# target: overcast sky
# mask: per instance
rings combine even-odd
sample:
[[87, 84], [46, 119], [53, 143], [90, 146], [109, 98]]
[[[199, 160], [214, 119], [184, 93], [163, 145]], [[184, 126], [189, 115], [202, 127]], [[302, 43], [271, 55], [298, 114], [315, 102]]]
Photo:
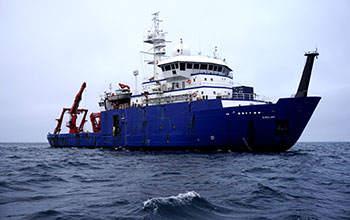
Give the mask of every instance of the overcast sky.
[[[37, 0], [0, 0], [0, 137], [0, 142], [15, 142], [32, 141], [45, 142], [47, 133], [52, 132], [63, 107], [70, 107], [77, 92], [84, 81], [88, 84], [80, 106], [95, 112], [99, 110], [97, 104], [99, 97], [111, 82], [115, 88], [118, 82], [134, 85], [133, 69], [140, 70], [139, 82], [151, 73], [143, 63], [140, 51], [147, 48], [141, 42], [151, 25], [151, 14], [158, 11], [163, 22], [160, 27], [168, 33], [166, 38], [171, 41], [167, 48], [168, 53], [179, 43], [180, 38], [191, 48], [192, 54], [200, 53], [211, 56], [216, 45], [221, 57], [225, 58], [230, 67], [234, 69], [234, 78], [236, 83], [255, 87], [255, 92], [274, 101], [281, 97], [289, 97], [296, 92], [305, 62], [304, 52], [318, 48], [320, 56], [315, 62], [308, 95], [322, 96], [321, 101], [299, 141], [350, 141], [350, 1], [345, 0], [273, 1], [207, 1], [203, 0], [197, 1], [130, 1], [91, 1], [59, 0], [55, 1]], [[91, 125], [87, 124], [85, 128], [91, 131]]]

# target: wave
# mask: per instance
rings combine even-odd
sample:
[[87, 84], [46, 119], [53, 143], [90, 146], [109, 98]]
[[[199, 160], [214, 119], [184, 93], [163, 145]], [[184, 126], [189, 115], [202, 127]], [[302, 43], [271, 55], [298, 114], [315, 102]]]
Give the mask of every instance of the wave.
[[144, 219], [208, 219], [230, 219], [228, 214], [232, 211], [213, 204], [209, 202], [205, 199], [200, 196], [197, 192], [193, 191], [188, 191], [190, 192], [176, 195], [178, 196], [161, 197], [153, 198], [143, 202], [143, 210], [150, 214]]
[[263, 173], [270, 173], [271, 171], [271, 169], [270, 168], [260, 167], [252, 167], [254, 168], [247, 169], [243, 169], [242, 172], [253, 173], [260, 173], [258, 174]]
[[266, 185], [259, 183], [258, 182], [258, 186], [256, 190], [252, 192], [252, 196], [251, 200], [254, 200], [262, 205], [266, 198], [267, 199], [274, 199], [275, 201], [279, 201], [283, 202], [288, 200], [288, 199], [285, 194], [280, 191], [276, 189], [274, 189]]
[[52, 219], [57, 217], [62, 214], [61, 213], [61, 212], [55, 210], [49, 209], [49, 210], [37, 212], [26, 217], [28, 219], [38, 220], [39, 219]]

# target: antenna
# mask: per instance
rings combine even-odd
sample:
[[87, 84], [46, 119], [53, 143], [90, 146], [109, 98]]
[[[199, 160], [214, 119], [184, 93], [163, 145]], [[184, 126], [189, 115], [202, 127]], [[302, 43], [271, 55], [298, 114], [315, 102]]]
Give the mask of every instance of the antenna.
[[153, 66], [154, 79], [157, 80], [160, 78], [160, 73], [156, 71], [158, 71], [158, 62], [165, 56], [166, 52], [165, 51], [165, 47], [167, 42], [165, 39], [165, 34], [167, 33], [160, 29], [159, 23], [163, 21], [159, 19], [159, 12], [157, 12], [152, 14], [153, 18], [152, 19], [153, 23], [151, 28], [148, 32], [148, 34], [144, 39], [143, 43], [147, 43], [152, 45], [151, 51], [143, 52], [142, 53], [154, 56], [152, 60], [145, 60], [147, 63]]
[[183, 40], [184, 39], [180, 38], [181, 49], [181, 53], [183, 56]]
[[214, 58], [217, 59], [217, 46], [215, 46], [213, 54], [214, 54]]
[[135, 77], [135, 94], [137, 94], [138, 93], [137, 88], [137, 77], [139, 74], [138, 70], [134, 70], [133, 73], [133, 74]]
[[112, 87], [112, 83], [110, 83], [108, 88], [109, 88], [111, 94], [112, 94], [112, 90], [113, 92]]

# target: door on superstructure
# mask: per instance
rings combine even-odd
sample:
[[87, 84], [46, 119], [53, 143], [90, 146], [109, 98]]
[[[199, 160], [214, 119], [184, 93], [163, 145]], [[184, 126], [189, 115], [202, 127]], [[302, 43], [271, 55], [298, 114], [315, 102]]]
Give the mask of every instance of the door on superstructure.
[[119, 115], [113, 115], [113, 136], [119, 136], [120, 134], [119, 118]]

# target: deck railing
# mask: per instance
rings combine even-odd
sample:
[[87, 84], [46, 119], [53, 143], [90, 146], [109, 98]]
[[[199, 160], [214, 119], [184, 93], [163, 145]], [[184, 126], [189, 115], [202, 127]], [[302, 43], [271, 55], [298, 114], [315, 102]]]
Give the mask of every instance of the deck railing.
[[257, 96], [255, 93], [233, 93], [233, 94], [232, 98], [234, 99], [249, 100], [256, 100]]

